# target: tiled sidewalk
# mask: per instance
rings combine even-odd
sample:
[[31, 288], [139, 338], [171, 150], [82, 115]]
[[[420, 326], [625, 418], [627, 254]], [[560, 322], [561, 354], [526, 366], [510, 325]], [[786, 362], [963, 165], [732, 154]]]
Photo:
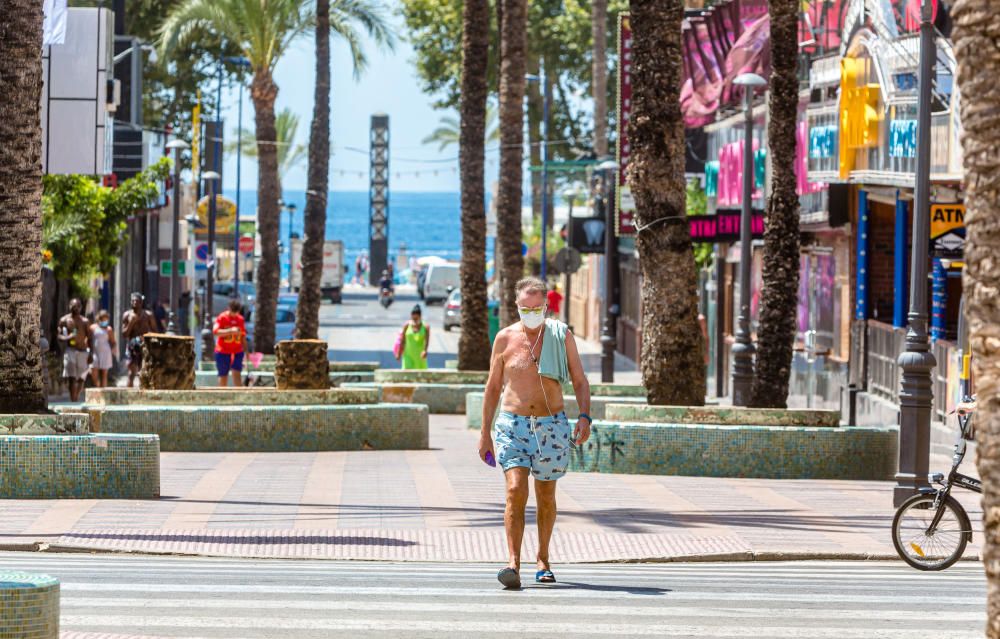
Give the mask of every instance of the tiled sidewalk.
[[[92, 549], [260, 557], [466, 561], [495, 561], [504, 556], [502, 509], [503, 483], [500, 471], [485, 466], [475, 455], [476, 435], [464, 428], [464, 416], [431, 416], [431, 450], [238, 454], [163, 453], [162, 458], [162, 499], [155, 501], [70, 500], [2, 502], [4, 517], [0, 518], [0, 548]], [[560, 514], [552, 553], [556, 561], [583, 561], [829, 557], [895, 557], [889, 535], [892, 482], [877, 482], [735, 479], [625, 475], [571, 474], [559, 483]], [[959, 495], [980, 531], [981, 511], [976, 495]], [[535, 540], [531, 507], [524, 557], [532, 557]], [[969, 553], [978, 556], [978, 544], [971, 544]]]

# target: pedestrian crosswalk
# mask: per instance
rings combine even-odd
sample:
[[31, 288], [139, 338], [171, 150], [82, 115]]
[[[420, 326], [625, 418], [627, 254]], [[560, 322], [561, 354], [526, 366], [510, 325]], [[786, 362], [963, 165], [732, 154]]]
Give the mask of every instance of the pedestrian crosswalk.
[[985, 584], [980, 563], [961, 563], [945, 573], [918, 573], [896, 562], [825, 562], [705, 564], [608, 564], [553, 566], [560, 583], [552, 587], [529, 584], [520, 592], [502, 591], [493, 577], [498, 566], [475, 564], [278, 561], [111, 555], [84, 556], [31, 553], [0, 553], [0, 567], [48, 573], [60, 578], [62, 585], [62, 627], [64, 639], [104, 636], [184, 637], [189, 638], [439, 637], [544, 636], [585, 637], [692, 637], [859, 638], [979, 637], [985, 622]]

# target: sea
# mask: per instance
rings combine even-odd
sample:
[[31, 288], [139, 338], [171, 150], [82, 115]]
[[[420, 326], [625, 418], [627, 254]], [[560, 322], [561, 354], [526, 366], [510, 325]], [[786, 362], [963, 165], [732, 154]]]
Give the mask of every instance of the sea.
[[[461, 255], [460, 196], [457, 192], [420, 192], [390, 191], [388, 210], [388, 237], [389, 255], [393, 261], [402, 250], [411, 258], [435, 255], [450, 260], [459, 260]], [[356, 257], [369, 249], [369, 193], [365, 191], [331, 191], [328, 197], [326, 239], [343, 241], [349, 276], [353, 277]], [[283, 197], [286, 202], [296, 204], [297, 208], [291, 221], [291, 232], [302, 237], [305, 202], [305, 192], [301, 190], [284, 190]], [[241, 190], [239, 205], [243, 211], [257, 211], [257, 193], [253, 190]], [[289, 236], [289, 215], [283, 210], [280, 220], [280, 238], [284, 243]], [[288, 263], [282, 259], [282, 279], [288, 275]], [[226, 197], [236, 200], [236, 191], [225, 192]], [[487, 255], [492, 255], [492, 238], [487, 245]]]

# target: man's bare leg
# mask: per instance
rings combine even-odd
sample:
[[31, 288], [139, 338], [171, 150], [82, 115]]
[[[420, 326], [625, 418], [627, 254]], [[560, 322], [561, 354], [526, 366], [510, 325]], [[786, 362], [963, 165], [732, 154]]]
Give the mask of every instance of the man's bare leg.
[[519, 571], [521, 549], [525, 524], [525, 509], [528, 497], [529, 489], [528, 483], [529, 469], [522, 467], [515, 467], [505, 471], [506, 487], [506, 504], [504, 521], [509, 555], [508, 566]]
[[227, 387], [228, 385], [228, 376], [222, 375], [218, 377], [218, 385], [221, 387]]
[[543, 481], [535, 479], [534, 483], [536, 500], [536, 516], [538, 532], [537, 570], [546, 570], [550, 569], [549, 560], [549, 546], [557, 514], [556, 499], [556, 481]]
[[233, 370], [231, 372], [232, 382], [232, 386], [237, 387], [242, 387], [241, 371]]

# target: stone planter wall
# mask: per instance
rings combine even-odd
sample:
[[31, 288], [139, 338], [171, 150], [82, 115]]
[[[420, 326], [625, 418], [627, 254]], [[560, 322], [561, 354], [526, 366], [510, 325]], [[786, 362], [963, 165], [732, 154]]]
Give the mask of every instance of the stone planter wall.
[[86, 402], [88, 407], [113, 405], [162, 406], [160, 405], [211, 406], [320, 405], [376, 404], [380, 400], [377, 388], [328, 389], [318, 390], [280, 390], [264, 388], [235, 388], [229, 387], [184, 391], [148, 391], [136, 389], [116, 388], [86, 389]]
[[383, 383], [347, 383], [340, 386], [344, 389], [373, 389], [379, 392], [380, 401], [384, 402], [414, 404], [422, 404], [428, 406], [429, 412], [433, 414], [464, 414], [466, 410], [466, 395], [473, 392], [483, 393], [483, 385], [479, 384]]
[[70, 412], [51, 415], [0, 415], [0, 436], [9, 435], [82, 435], [90, 432], [90, 421], [88, 415], [77, 407]]
[[421, 369], [417, 370], [391, 369], [377, 369], [373, 380], [377, 383], [408, 383], [431, 384], [474, 384], [485, 385], [488, 375], [487, 371], [465, 371], [442, 369]]
[[0, 638], [21, 639], [58, 639], [60, 626], [60, 584], [57, 578], [46, 575], [31, 574], [18, 571], [0, 570]]
[[801, 409], [769, 409], [723, 406], [684, 407], [678, 406], [655, 406], [617, 403], [609, 406], [606, 413], [608, 421], [656, 423], [782, 426], [799, 426], [838, 427], [840, 420], [840, 412], [833, 410]]
[[[465, 411], [467, 428], [480, 430], [482, 426], [482, 414], [484, 394], [480, 391], [466, 394], [466, 407]], [[645, 405], [645, 397], [592, 397], [591, 402], [590, 416], [595, 420], [604, 419], [606, 407], [612, 403], [617, 404], [625, 402]], [[564, 409], [570, 419], [575, 422], [579, 414], [579, 407], [574, 396], [564, 394]]]
[[157, 390], [188, 390], [194, 388], [195, 354], [193, 337], [150, 333], [143, 336], [143, 364], [140, 374], [140, 385], [142, 389]]

